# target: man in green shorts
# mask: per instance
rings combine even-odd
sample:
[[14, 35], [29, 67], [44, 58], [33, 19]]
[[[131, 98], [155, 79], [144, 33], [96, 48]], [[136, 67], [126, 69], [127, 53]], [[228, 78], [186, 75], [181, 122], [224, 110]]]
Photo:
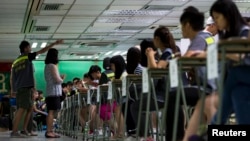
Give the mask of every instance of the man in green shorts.
[[[34, 70], [32, 60], [35, 60], [37, 55], [44, 53], [55, 45], [59, 44], [63, 42], [62, 40], [57, 40], [57, 41], [42, 49], [36, 52], [31, 53], [31, 48], [29, 42], [25, 41], [22, 41], [19, 47], [21, 55], [20, 54], [14, 62], [13, 62], [11, 70], [11, 94], [16, 93], [17, 106], [17, 110], [14, 118], [12, 131], [10, 135], [10, 136], [15, 138], [24, 137], [28, 135], [27, 127], [32, 111], [32, 104], [33, 106], [32, 97], [32, 90], [35, 89]], [[23, 132], [22, 132], [24, 135], [18, 133], [18, 126], [23, 116], [24, 116]]]

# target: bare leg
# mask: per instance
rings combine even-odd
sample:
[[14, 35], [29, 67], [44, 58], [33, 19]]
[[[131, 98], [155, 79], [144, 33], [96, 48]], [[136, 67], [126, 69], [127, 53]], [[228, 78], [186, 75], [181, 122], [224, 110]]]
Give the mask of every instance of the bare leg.
[[210, 94], [212, 95], [208, 96], [205, 102], [205, 110], [204, 108], [205, 112], [204, 110], [207, 119], [208, 125], [212, 120], [212, 119], [216, 113], [217, 111], [218, 101], [218, 97], [217, 93], [213, 94]]
[[197, 103], [197, 104], [193, 113], [190, 119], [189, 124], [185, 132], [185, 137], [184, 135], [183, 141], [188, 141], [188, 138], [192, 135], [197, 133], [199, 126], [199, 122], [196, 121], [199, 121], [200, 117], [200, 115], [201, 101], [200, 99]]
[[90, 124], [90, 129], [94, 131], [96, 124], [96, 120], [95, 122], [96, 118], [99, 118], [97, 117], [96, 117], [97, 109], [96, 105], [90, 105], [89, 109], [90, 119], [89, 118], [90, 122], [89, 126]]
[[119, 136], [123, 135], [124, 125], [124, 118], [122, 112], [121, 114], [120, 106], [117, 106], [115, 110], [115, 121], [117, 122], [118, 126], [118, 131], [117, 132], [118, 136]]
[[80, 118], [80, 122], [82, 127], [84, 127], [85, 121], [87, 114], [87, 108], [86, 107], [82, 107], [82, 109], [80, 109], [80, 116], [79, 114]]
[[52, 130], [53, 126], [54, 112], [54, 110], [49, 110], [48, 113], [46, 120], [47, 122], [47, 135], [50, 136], [54, 136], [53, 129]]
[[31, 108], [27, 110], [24, 120], [23, 131], [26, 131], [24, 132], [28, 133], [27, 127], [30, 121], [31, 114], [32, 112], [32, 108]]
[[[188, 138], [192, 135], [196, 134], [199, 128], [199, 122], [196, 121], [199, 121], [200, 117], [201, 104], [201, 100], [199, 100], [196, 105], [195, 110], [190, 119], [188, 127], [187, 127], [183, 141], [188, 141]], [[203, 123], [209, 123], [215, 114], [217, 110], [216, 106], [217, 104], [218, 99], [218, 95], [216, 94], [212, 94], [208, 96], [207, 96], [205, 100], [204, 113], [202, 116], [204, 116], [204, 120], [207, 120]]]
[[[157, 126], [157, 117], [158, 115], [157, 114], [159, 113], [155, 112], [151, 112], [151, 116], [153, 129], [154, 130], [156, 130]], [[154, 132], [155, 132], [156, 131], [154, 131]]]
[[18, 127], [24, 112], [25, 112], [25, 109], [21, 108], [18, 108], [16, 112], [15, 117], [13, 123], [12, 133], [13, 132], [17, 132], [18, 131]]

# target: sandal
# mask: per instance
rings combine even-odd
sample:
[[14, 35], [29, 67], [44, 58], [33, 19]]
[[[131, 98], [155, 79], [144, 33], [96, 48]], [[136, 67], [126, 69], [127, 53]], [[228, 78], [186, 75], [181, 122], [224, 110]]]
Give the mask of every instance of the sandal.
[[[49, 133], [49, 132], [45, 132], [45, 137], [48, 138], [60, 138], [60, 136], [55, 134], [52, 136], [47, 134]], [[53, 133], [51, 130], [50, 132]]]

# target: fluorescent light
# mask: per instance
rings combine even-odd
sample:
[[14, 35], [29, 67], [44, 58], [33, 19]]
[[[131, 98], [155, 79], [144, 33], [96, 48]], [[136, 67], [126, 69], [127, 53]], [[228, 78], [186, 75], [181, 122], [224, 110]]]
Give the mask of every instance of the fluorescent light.
[[243, 3], [249, 3], [250, 1], [250, 0], [234, 0], [234, 2]]
[[91, 59], [93, 57], [91, 56], [87, 56], [88, 59]]
[[38, 57], [40, 56], [36, 56], [36, 59], [40, 58]]
[[164, 16], [170, 12], [169, 10], [106, 10], [103, 14], [103, 15], [108, 16]]
[[121, 53], [121, 51], [117, 51], [113, 53], [113, 55], [117, 55]]
[[125, 52], [121, 53], [122, 56], [127, 54], [127, 51], [123, 51]]
[[38, 43], [34, 42], [32, 45], [32, 48], [36, 48]]
[[105, 53], [106, 56], [112, 53], [112, 51], [108, 51], [110, 52]]
[[41, 45], [41, 49], [42, 48], [46, 47], [47, 43], [45, 42], [44, 41]]
[[81, 59], [85, 58], [85, 56], [80, 56]]

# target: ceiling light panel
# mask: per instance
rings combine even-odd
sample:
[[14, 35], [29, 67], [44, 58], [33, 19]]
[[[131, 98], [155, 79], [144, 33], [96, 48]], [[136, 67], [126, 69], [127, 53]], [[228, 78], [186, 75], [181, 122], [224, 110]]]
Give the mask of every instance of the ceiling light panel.
[[139, 10], [143, 7], [141, 6], [129, 6], [121, 5], [123, 6], [119, 5], [121, 6], [111, 6], [110, 5], [109, 10]]
[[84, 16], [96, 16], [101, 15], [99, 14], [103, 11], [101, 10], [70, 10], [68, 14], [68, 16], [72, 16], [70, 15], [77, 16], [75, 15]]
[[86, 33], [103, 33], [114, 32], [114, 29], [102, 28], [94, 27], [96, 28], [91, 27], [87, 29]]
[[130, 37], [132, 36], [114, 36], [110, 35], [108, 36], [103, 37], [104, 40], [115, 40], [113, 39], [118, 40], [124, 40], [129, 38]]
[[60, 39], [66, 39], [73, 38], [73, 39], [78, 37], [80, 35], [78, 34], [54, 34], [53, 38]]
[[107, 28], [108, 27], [112, 29], [116, 28], [117, 27], [121, 26], [121, 23], [101, 23], [95, 22], [93, 25], [93, 27], [103, 27]]
[[50, 39], [52, 36], [52, 34], [28, 34], [24, 37], [27, 39], [33, 40], [46, 39]]
[[81, 40], [96, 40], [104, 38], [102, 37], [106, 35], [88, 35], [82, 34], [80, 37]]
[[124, 23], [120, 26], [149, 26], [153, 23], [148, 23], [144, 22], [146, 23]]
[[44, 3], [52, 3], [50, 4], [58, 3], [67, 4], [71, 4], [75, 1], [73, 0], [44, 0]]
[[101, 15], [104, 16], [164, 16], [168, 14], [170, 12], [167, 10], [158, 10], [160, 11], [156, 10], [107, 10]]
[[97, 19], [97, 22], [104, 23], [153, 23], [159, 19], [159, 17], [101, 17]]
[[111, 4], [114, 5], [131, 5], [129, 6], [139, 5], [139, 6], [147, 4], [150, 0], [116, 0]]
[[74, 4], [71, 9], [72, 10], [84, 10], [82, 9], [87, 10], [94, 10], [101, 11], [105, 9], [107, 7], [100, 5], [92, 5], [78, 4]]
[[107, 35], [110, 36], [131, 36], [135, 34], [130, 33], [111, 33]]
[[95, 17], [85, 17], [73, 16], [75, 17], [70, 16], [66, 16], [66, 18], [62, 21], [65, 23], [91, 23], [94, 19], [95, 21]]
[[111, 3], [113, 1], [111, 0], [76, 0], [75, 4], [79, 4], [92, 5], [107, 5]]
[[190, 1], [191, 0], [155, 0], [150, 3], [148, 4], [151, 5], [163, 5], [178, 6], [182, 6], [186, 4], [186, 3]]
[[65, 27], [86, 27], [90, 25], [90, 23], [83, 23], [77, 22], [79, 23], [75, 22], [64, 22], [60, 24], [62, 25], [60, 26]]

